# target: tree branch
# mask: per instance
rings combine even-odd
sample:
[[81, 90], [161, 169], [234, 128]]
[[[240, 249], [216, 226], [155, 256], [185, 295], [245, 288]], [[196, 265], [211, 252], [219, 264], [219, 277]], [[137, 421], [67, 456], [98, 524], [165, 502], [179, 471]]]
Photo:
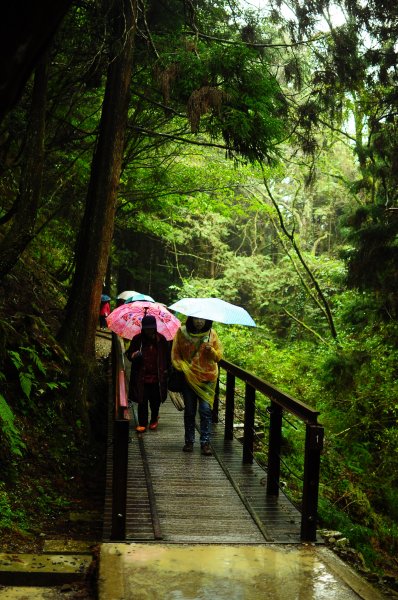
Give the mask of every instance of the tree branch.
[[179, 141], [187, 144], [199, 146], [204, 147], [210, 147], [219, 148], [227, 151], [232, 153], [232, 149], [230, 147], [220, 144], [213, 143], [207, 142], [197, 142], [186, 138], [158, 132], [151, 131], [144, 128], [137, 126], [131, 128], [138, 132], [143, 133], [146, 135], [156, 137], [160, 137], [174, 141]]
[[334, 322], [329, 305], [319, 285], [319, 284], [311, 270], [305, 261], [295, 239], [294, 233], [290, 234], [286, 228], [281, 211], [275, 199], [272, 194], [267, 182], [264, 171], [263, 165], [260, 164], [263, 175], [263, 181], [270, 199], [277, 212], [281, 228], [286, 237], [289, 239], [296, 254], [316, 290], [318, 297], [324, 309], [323, 311], [326, 316], [332, 336], [333, 338], [337, 339], [337, 332], [335, 328]]
[[323, 343], [329, 346], [330, 346], [330, 343], [326, 340], [317, 332], [309, 326], [302, 321], [296, 317], [285, 308], [283, 308], [284, 312], [291, 318], [298, 323], [304, 328], [309, 331], [315, 336]]
[[290, 43], [258, 43], [247, 42], [243, 40], [233, 40], [212, 36], [196, 31], [188, 31], [184, 32], [189, 35], [193, 35], [196, 37], [210, 41], [215, 42], [232, 45], [243, 44], [251, 48], [257, 49], [268, 48], [291, 48], [304, 45], [308, 45], [324, 37], [328, 37], [329, 34], [317, 34], [312, 38], [308, 40], [299, 41]]

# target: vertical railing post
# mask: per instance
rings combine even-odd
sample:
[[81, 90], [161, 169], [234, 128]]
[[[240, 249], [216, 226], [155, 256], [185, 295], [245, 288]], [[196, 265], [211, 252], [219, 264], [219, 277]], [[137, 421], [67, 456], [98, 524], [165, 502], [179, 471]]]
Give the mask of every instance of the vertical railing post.
[[272, 401], [271, 400], [270, 411], [270, 422], [269, 435], [268, 458], [267, 481], [267, 495], [278, 496], [279, 494], [280, 466], [280, 458], [282, 434], [282, 409], [279, 405]]
[[[112, 379], [114, 394], [117, 394], [117, 377], [118, 365], [117, 338], [116, 333], [112, 332], [111, 355]], [[116, 398], [114, 398], [114, 409], [116, 410], [117, 405]], [[115, 413], [113, 413], [113, 418], [115, 418]]]
[[112, 519], [111, 540], [124, 540], [126, 531], [126, 505], [127, 499], [126, 495], [127, 485], [128, 442], [129, 438], [129, 420], [115, 420], [113, 430], [113, 459], [112, 502]]
[[224, 440], [233, 440], [234, 432], [233, 426], [234, 422], [235, 400], [235, 376], [231, 373], [227, 371], [226, 382], [226, 400], [225, 415], [225, 419]]
[[302, 507], [301, 532], [301, 541], [316, 541], [316, 535], [317, 513], [320, 464], [320, 457], [323, 446], [324, 428], [315, 424], [306, 424], [306, 430], [304, 468], [304, 477]]
[[245, 404], [244, 427], [243, 452], [243, 458], [242, 462], [245, 464], [253, 464], [254, 432], [255, 406], [255, 388], [250, 385], [251, 384], [246, 383], [245, 396]]
[[121, 419], [123, 416], [120, 409], [120, 388], [119, 384], [120, 362], [121, 362], [120, 355], [120, 348], [117, 336], [113, 331], [112, 336], [112, 378], [114, 389], [114, 419]]
[[219, 376], [218, 376], [216, 384], [214, 402], [212, 412], [212, 422], [214, 423], [218, 423], [219, 421]]

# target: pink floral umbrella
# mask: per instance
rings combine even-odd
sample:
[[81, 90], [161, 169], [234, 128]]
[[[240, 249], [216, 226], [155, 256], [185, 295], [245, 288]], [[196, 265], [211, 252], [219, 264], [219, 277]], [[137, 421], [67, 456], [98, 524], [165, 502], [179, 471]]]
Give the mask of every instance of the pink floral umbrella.
[[172, 340], [174, 336], [181, 324], [179, 320], [163, 305], [155, 302], [139, 301], [135, 301], [120, 306], [112, 311], [106, 320], [110, 330], [127, 339], [131, 339], [136, 335], [141, 333], [141, 322], [143, 317], [150, 314], [156, 318], [157, 326], [157, 331], [161, 334], [168, 340]]

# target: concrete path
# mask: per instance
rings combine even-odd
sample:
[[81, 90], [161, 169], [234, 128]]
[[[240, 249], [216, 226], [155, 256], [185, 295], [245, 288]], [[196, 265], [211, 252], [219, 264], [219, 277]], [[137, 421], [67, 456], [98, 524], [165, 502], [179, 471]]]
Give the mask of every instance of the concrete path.
[[364, 600], [380, 600], [385, 597], [348, 567], [329, 550], [311, 545], [294, 546], [260, 545], [208, 545], [117, 543], [102, 544], [100, 559], [99, 586], [99, 600], [315, 600], [352, 600], [360, 598]]
[[0, 584], [7, 585], [33, 586], [36, 585], [55, 585], [83, 579], [92, 560], [91, 554], [84, 555], [66, 554], [37, 555], [33, 554], [3, 553], [0, 556]]

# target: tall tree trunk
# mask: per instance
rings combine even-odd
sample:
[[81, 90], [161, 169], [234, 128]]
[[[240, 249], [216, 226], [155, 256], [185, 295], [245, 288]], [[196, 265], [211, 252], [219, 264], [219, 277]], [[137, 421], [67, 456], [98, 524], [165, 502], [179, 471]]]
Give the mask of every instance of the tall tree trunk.
[[113, 236], [118, 187], [120, 177], [129, 104], [133, 49], [137, 10], [136, 0], [115, 0], [110, 15], [112, 30], [114, 34], [114, 52], [109, 64], [98, 139], [93, 159], [85, 210], [78, 241], [76, 261], [76, 269], [68, 302], [65, 321], [59, 333], [59, 338], [69, 351], [73, 361], [73, 377], [71, 394], [81, 416], [85, 416], [85, 402], [87, 387], [87, 366], [95, 357], [95, 334], [103, 282], [105, 277]]
[[72, 4], [72, 0], [38, 0], [31, 2], [17, 0], [13, 2], [2, 3], [0, 27], [0, 122], [18, 100], [27, 81], [48, 47], [62, 20]]
[[26, 149], [23, 164], [15, 215], [12, 223], [0, 245], [0, 280], [10, 271], [19, 259], [25, 249], [34, 236], [34, 232], [41, 193], [43, 169], [45, 126], [48, 77], [48, 54], [40, 62], [36, 68], [32, 93], [32, 98], [30, 116], [28, 127]]

